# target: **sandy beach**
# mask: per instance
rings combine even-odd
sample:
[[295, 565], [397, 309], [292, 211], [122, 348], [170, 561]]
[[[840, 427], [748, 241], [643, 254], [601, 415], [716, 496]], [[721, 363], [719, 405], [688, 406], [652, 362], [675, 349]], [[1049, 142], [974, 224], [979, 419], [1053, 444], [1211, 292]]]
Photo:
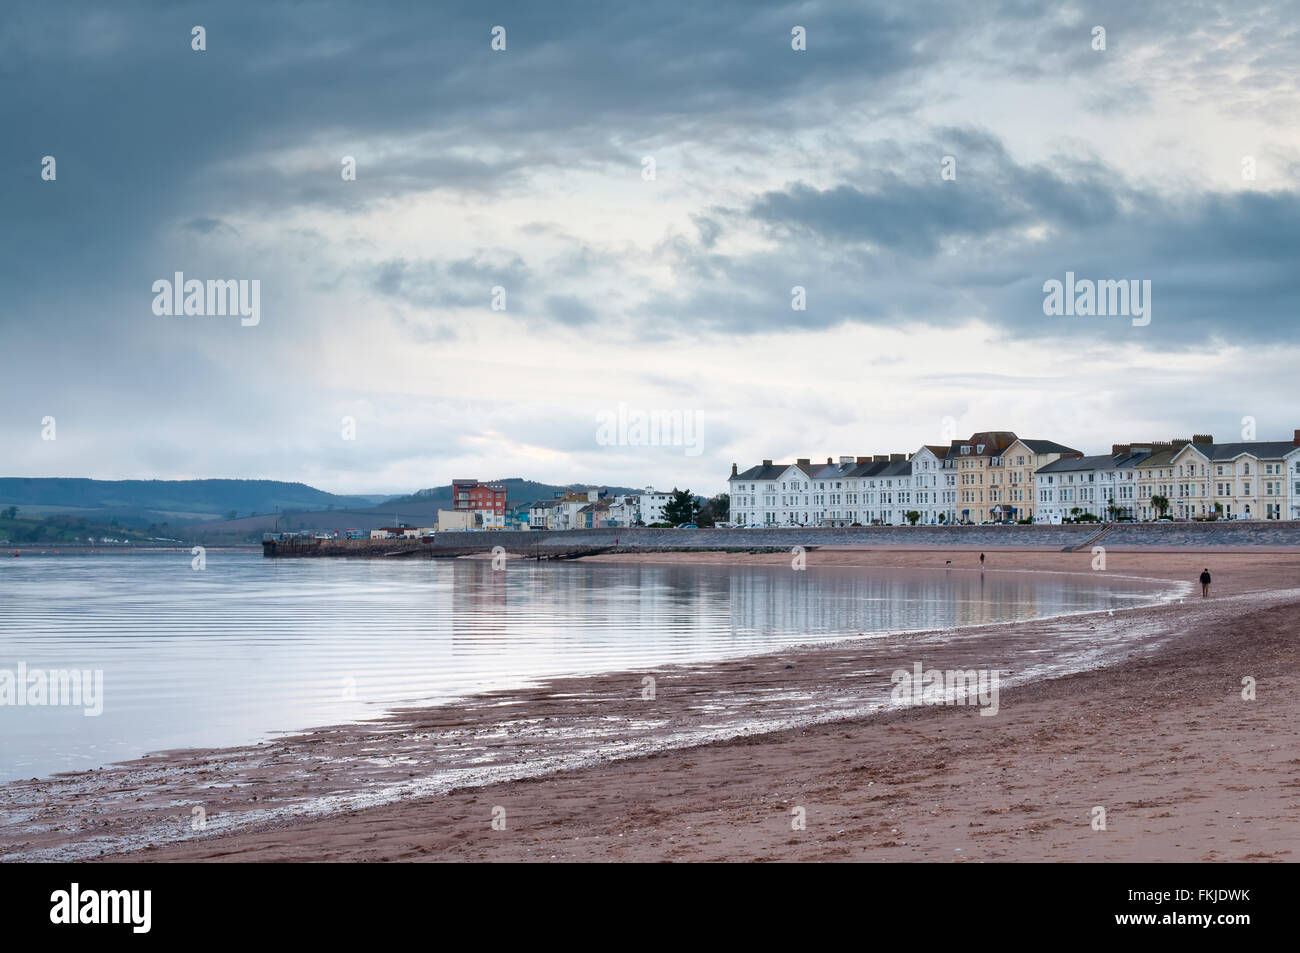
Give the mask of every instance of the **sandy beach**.
[[[174, 752], [96, 771], [5, 785], [0, 791], [0, 855], [12, 860], [93, 858], [145, 861], [607, 860], [1180, 861], [1294, 860], [1300, 843], [1300, 665], [1300, 553], [1110, 553], [1106, 571], [1175, 583], [1187, 594], [1156, 607], [825, 645], [655, 672], [656, 697], [646, 700], [642, 672], [555, 679], [527, 689], [478, 696], [461, 704], [396, 712], [381, 721], [328, 728], [246, 748]], [[995, 717], [970, 706], [882, 707], [863, 700], [917, 660], [929, 668], [994, 668], [1007, 674]], [[808, 553], [808, 565], [941, 568], [978, 573], [977, 552], [824, 549]], [[986, 571], [1091, 572], [1090, 553], [990, 552]], [[1123, 643], [1062, 678], [1033, 677], [1042, 646], [1074, 646], [1085, 661], [1089, 645], [1113, 645]], [[695, 553], [598, 557], [609, 560], [788, 562], [789, 556]], [[1210, 600], [1188, 586], [1206, 564], [1216, 576]], [[1242, 699], [1242, 679], [1255, 679], [1255, 700]], [[1095, 829], [1096, 807], [1105, 810], [1105, 830]]]

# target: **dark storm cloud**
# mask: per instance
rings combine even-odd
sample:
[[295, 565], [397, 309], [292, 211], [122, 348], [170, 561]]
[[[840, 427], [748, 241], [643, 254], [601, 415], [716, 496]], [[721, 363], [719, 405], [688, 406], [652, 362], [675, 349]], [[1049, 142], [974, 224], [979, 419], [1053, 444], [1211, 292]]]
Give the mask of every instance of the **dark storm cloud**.
[[[735, 2], [676, 6], [579, 4], [403, 4], [372, 11], [356, 5], [67, 5], [55, 19], [40, 4], [15, 8], [0, 33], [7, 95], [2, 99], [4, 199], [25, 228], [0, 231], [0, 271], [18, 309], [26, 298], [69, 287], [67, 275], [109, 286], [155, 252], [158, 233], [170, 223], [208, 234], [234, 209], [323, 204], [349, 210], [414, 191], [523, 189], [537, 170], [635, 158], [628, 144], [663, 136], [825, 123], [839, 104], [890, 99], [908, 78], [962, 54], [970, 60], [1033, 72], [1102, 70], [1106, 62], [1087, 45], [1089, 23], [1066, 23], [1034, 4], [862, 6], [846, 10]], [[759, 197], [748, 211], [753, 218], [796, 239], [828, 245], [845, 278], [880, 262], [862, 257], [858, 244], [908, 259], [934, 258], [945, 243], [1003, 241], [1008, 231], [1030, 224], [1096, 237], [1116, 228], [1133, 250], [1137, 213], [1125, 213], [1126, 186], [1108, 169], [1016, 167], [988, 133], [958, 130], [934, 145], [958, 155], [962, 174], [948, 189], [902, 175], [820, 189], [799, 182]], [[1109, 44], [1149, 41], [1153, 30], [1175, 40], [1222, 25], [1218, 5], [1198, 4], [1172, 18], [1158, 7], [1110, 3], [1091, 7], [1086, 16], [1106, 25]], [[482, 300], [479, 291], [447, 291], [382, 272], [381, 290], [448, 304]], [[1295, 236], [1278, 219], [1287, 199], [1223, 210], [1244, 232], [1259, 233], [1242, 215], [1259, 214], [1263, 231], [1285, 241]], [[890, 314], [935, 295], [904, 292], [894, 303], [832, 309], [822, 321]], [[357, 144], [427, 134], [420, 151], [369, 158]], [[281, 150], [320, 151], [303, 172], [268, 161]], [[359, 153], [356, 188], [337, 188], [340, 156]], [[806, 26], [812, 54], [788, 56], [790, 26]], [[59, 160], [58, 187], [39, 181], [36, 162], [47, 153]], [[1220, 50], [1196, 54], [1208, 69], [1226, 70], [1239, 60]], [[489, 27], [507, 27], [509, 51], [496, 57], [488, 52]], [[713, 250], [721, 225], [711, 216], [700, 219], [701, 249]], [[712, 322], [742, 328], [752, 319], [725, 308], [712, 312]], [[207, 52], [190, 50], [190, 27], [199, 22], [207, 29]], [[1187, 223], [1156, 210], [1149, 235]], [[1261, 58], [1281, 57], [1277, 35], [1261, 38]], [[753, 267], [730, 261], [723, 274], [743, 279]], [[1011, 241], [1007, 250], [1036, 256], [1041, 250]], [[1287, 287], [1271, 277], [1255, 296]], [[719, 302], [703, 287], [696, 296], [711, 307]], [[789, 272], [808, 270], [796, 251]], [[577, 309], [551, 309], [566, 322]], [[1259, 23], [1277, 16], [1261, 6]], [[142, 270], [161, 274], [170, 261]]]
[[[776, 248], [739, 256], [717, 254], [714, 234], [702, 235], [697, 243], [680, 237], [664, 248], [681, 279], [676, 292], [649, 302], [644, 314], [687, 320], [737, 332], [833, 326], [845, 321], [894, 326], [910, 318], [941, 327], [981, 317], [1010, 335], [1067, 337], [1096, 330], [1104, 318], [1045, 317], [1042, 284], [1073, 271], [1078, 278], [1151, 280], [1153, 287], [1153, 323], [1139, 331], [1173, 347], [1201, 347], [1212, 338], [1277, 339], [1288, 330], [1300, 305], [1300, 276], [1291, 250], [1300, 245], [1300, 195], [1297, 191], [1161, 194], [1128, 182], [1120, 171], [1091, 158], [1061, 158], [1035, 167], [1016, 165], [997, 140], [981, 132], [946, 130], [932, 142], [902, 150], [894, 143], [880, 146], [894, 161], [882, 163], [868, 181], [817, 188], [798, 182], [760, 196], [747, 208], [723, 212], [731, 228], [760, 227]], [[941, 181], [938, 160], [947, 153], [957, 156], [957, 179]], [[807, 288], [808, 310], [791, 311], [791, 287]], [[1129, 333], [1117, 320], [1110, 332]], [[899, 155], [908, 173], [897, 172]]]
[[[813, 13], [797, 5], [736, 3], [678, 5], [538, 4], [389, 4], [378, 10], [361, 4], [125, 4], [9, 5], [0, 30], [4, 94], [0, 99], [0, 196], [7, 213], [0, 234], [0, 270], [11, 313], [31, 315], [57, 296], [84, 297], [92, 287], [95, 309], [70, 301], [68, 315], [90, 313], [174, 268], [206, 269], [201, 248], [185, 262], [168, 253], [166, 234], [179, 228], [210, 237], [239, 214], [322, 204], [348, 212], [412, 192], [446, 189], [469, 193], [526, 187], [536, 171], [614, 160], [635, 162], [637, 143], [693, 129], [701, 137], [727, 129], [818, 122], [831, 90], [873, 87], [877, 92], [944, 54], [933, 27], [940, 4]], [[796, 21], [808, 27], [817, 55], [789, 56], [789, 29]], [[508, 28], [508, 52], [491, 54], [489, 28], [498, 22]], [[344, 154], [358, 159], [357, 181], [339, 188], [339, 167]], [[38, 163], [45, 154], [57, 158], [57, 182], [41, 182]], [[206, 28], [206, 52], [191, 50], [191, 26]], [[399, 140], [393, 153], [374, 157], [365, 145]], [[272, 279], [275, 262], [262, 261], [262, 277]], [[302, 166], [274, 161], [288, 153]]]

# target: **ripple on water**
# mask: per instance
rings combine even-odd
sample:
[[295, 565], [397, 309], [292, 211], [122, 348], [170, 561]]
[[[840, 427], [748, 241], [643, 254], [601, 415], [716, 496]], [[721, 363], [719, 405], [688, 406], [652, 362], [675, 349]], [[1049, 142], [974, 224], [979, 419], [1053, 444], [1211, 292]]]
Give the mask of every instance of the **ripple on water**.
[[111, 559], [77, 556], [0, 562], [5, 611], [0, 616], [0, 668], [103, 670], [104, 711], [88, 718], [77, 708], [6, 707], [0, 741], [0, 781], [92, 767], [162, 749], [240, 744], [314, 726], [373, 718], [394, 707], [436, 703], [487, 691], [527, 686], [538, 678], [717, 660], [803, 644], [937, 628], [935, 639], [959, 637], [960, 627], [1133, 606], [1159, 599], [1159, 583], [1106, 574], [986, 573], [815, 567], [802, 572], [771, 566], [510, 563], [496, 571], [488, 561], [265, 560], [256, 552], [209, 553], [206, 571], [192, 571], [188, 553], [158, 553]]

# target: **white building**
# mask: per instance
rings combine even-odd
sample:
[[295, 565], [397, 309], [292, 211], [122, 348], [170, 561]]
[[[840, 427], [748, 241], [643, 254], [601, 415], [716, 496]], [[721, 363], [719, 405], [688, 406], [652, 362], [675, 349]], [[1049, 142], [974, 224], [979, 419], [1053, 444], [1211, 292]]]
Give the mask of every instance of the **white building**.
[[1295, 517], [1296, 466], [1300, 459], [1300, 430], [1293, 441], [1260, 441], [1187, 445], [1179, 448], [1170, 461], [1170, 473], [1176, 473], [1177, 482], [1168, 486], [1172, 514], [1182, 517], [1215, 514], [1222, 518], [1275, 520]]
[[639, 512], [638, 495], [617, 495], [609, 505], [609, 520], [620, 527], [632, 526], [636, 524]]
[[731, 502], [731, 520], [738, 525], [788, 526], [867, 525], [874, 523], [905, 523], [905, 512], [914, 508], [912, 494], [912, 466], [905, 453], [870, 457], [841, 456], [838, 462], [828, 457], [826, 465], [813, 465], [809, 459], [801, 458], [794, 464], [774, 464], [770, 459], [741, 473], [734, 463], [728, 483]]
[[555, 500], [538, 500], [529, 505], [529, 530], [544, 530], [552, 528], [551, 523], [551, 516], [554, 508]]
[[669, 522], [664, 514], [664, 510], [673, 497], [671, 493], [655, 491], [652, 487], [647, 487], [644, 491], [634, 497], [636, 510], [638, 519], [647, 526], [659, 522]]
[[1107, 455], [1060, 458], [1041, 467], [1035, 473], [1036, 495], [1035, 523], [1056, 523], [1087, 513], [1103, 521], [1139, 517], [1138, 494], [1142, 469], [1138, 466], [1159, 452], [1159, 447], [1132, 445], [1112, 448], [1121, 451]]
[[952, 462], [948, 457], [949, 446], [939, 445], [923, 445], [911, 458], [913, 508], [921, 513], [920, 524], [931, 525], [955, 522], [957, 507], [956, 472]]

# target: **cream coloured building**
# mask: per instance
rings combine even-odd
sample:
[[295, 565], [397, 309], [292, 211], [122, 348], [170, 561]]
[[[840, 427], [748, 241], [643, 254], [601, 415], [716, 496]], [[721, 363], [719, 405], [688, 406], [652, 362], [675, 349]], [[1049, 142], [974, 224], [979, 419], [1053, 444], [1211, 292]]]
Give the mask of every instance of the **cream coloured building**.
[[1169, 496], [1173, 515], [1186, 518], [1216, 514], [1223, 519], [1284, 519], [1290, 516], [1291, 472], [1300, 449], [1294, 441], [1252, 441], [1220, 444], [1190, 444], [1179, 449], [1170, 461], [1175, 495]]
[[1059, 459], [1083, 457], [1082, 452], [1052, 441], [1035, 439], [1018, 438], [994, 460], [989, 473], [994, 517], [1006, 519], [1034, 519], [1036, 511], [1037, 496], [1036, 473], [1040, 468]]
[[956, 514], [958, 522], [979, 523], [989, 519], [993, 506], [1002, 506], [1005, 484], [992, 482], [993, 470], [1000, 469], [1000, 456], [1018, 437], [1012, 432], [976, 432], [967, 440], [953, 440], [947, 455], [952, 458], [955, 472], [957, 497]]

